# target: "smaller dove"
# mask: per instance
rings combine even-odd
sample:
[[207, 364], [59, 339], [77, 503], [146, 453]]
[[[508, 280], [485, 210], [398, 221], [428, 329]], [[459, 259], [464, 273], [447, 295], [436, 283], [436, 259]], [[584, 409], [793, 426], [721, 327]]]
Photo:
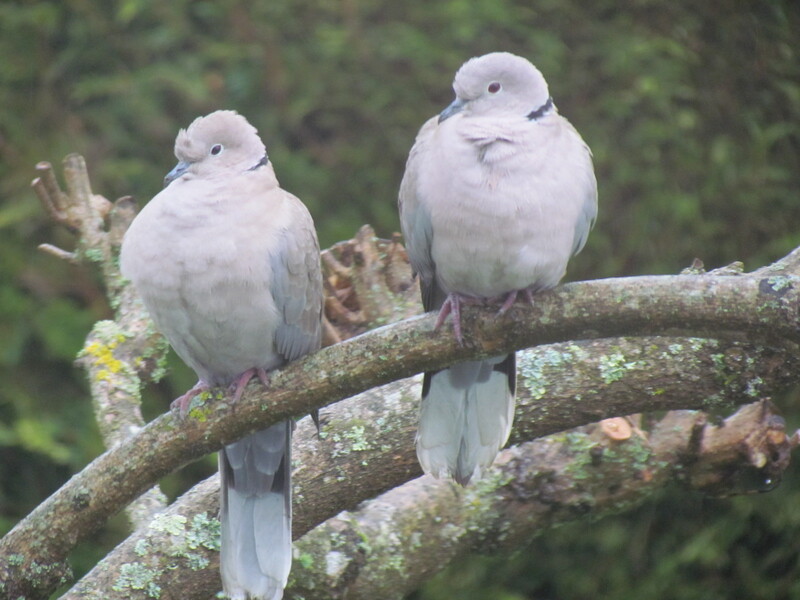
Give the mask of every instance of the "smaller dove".
[[[245, 118], [233, 111], [218, 111], [197, 119], [177, 136], [174, 152], [180, 163], [165, 177], [165, 188], [144, 207], [125, 234], [121, 252], [121, 272], [132, 281], [155, 324], [199, 379], [197, 385], [175, 402], [184, 413], [193, 396], [212, 386], [230, 386], [232, 401], [237, 401], [253, 376], [268, 384], [268, 372], [321, 347], [322, 289], [319, 248], [312, 218], [303, 203], [280, 187], [258, 132]], [[291, 444], [293, 421], [285, 421], [225, 446], [219, 453], [221, 488], [221, 574], [225, 593], [234, 600], [281, 600], [291, 565]]]

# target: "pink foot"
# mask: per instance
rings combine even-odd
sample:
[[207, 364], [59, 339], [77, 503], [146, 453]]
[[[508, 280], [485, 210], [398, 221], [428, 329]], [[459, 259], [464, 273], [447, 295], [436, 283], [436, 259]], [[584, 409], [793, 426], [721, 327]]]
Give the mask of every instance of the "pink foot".
[[459, 344], [463, 346], [463, 338], [461, 328], [461, 304], [463, 299], [459, 294], [451, 293], [447, 297], [440, 310], [433, 330], [437, 330], [442, 326], [448, 315], [452, 313], [453, 321], [453, 329], [454, 335]]
[[265, 387], [269, 387], [269, 379], [265, 370], [260, 368], [251, 368], [242, 373], [234, 382], [231, 386], [235, 386], [232, 398], [232, 402], [235, 404], [239, 401], [249, 381], [256, 375]]
[[193, 398], [205, 391], [210, 389], [208, 385], [201, 381], [199, 381], [192, 388], [172, 402], [170, 406], [171, 410], [179, 409], [179, 414], [181, 418], [185, 418], [189, 407]]
[[497, 316], [501, 316], [509, 310], [516, 300], [518, 294], [518, 290], [514, 290], [508, 293], [497, 314]]
[[[520, 293], [524, 296], [524, 299], [528, 305], [533, 305], [534, 301], [534, 294], [530, 289], [513, 290], [507, 294], [496, 316], [501, 316], [507, 312], [513, 305]], [[502, 297], [502, 295], [492, 300], [499, 301]]]

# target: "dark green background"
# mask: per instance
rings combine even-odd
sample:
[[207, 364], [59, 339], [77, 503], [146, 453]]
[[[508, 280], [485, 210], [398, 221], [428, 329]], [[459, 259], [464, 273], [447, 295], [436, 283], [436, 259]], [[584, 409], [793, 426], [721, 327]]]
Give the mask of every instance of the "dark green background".
[[[236, 108], [260, 129], [282, 184], [305, 201], [315, 217], [323, 247], [352, 235], [360, 224], [370, 222], [383, 237], [398, 229], [395, 200], [406, 154], [421, 123], [450, 102], [452, 73], [469, 57], [500, 49], [527, 56], [543, 71], [560, 111], [572, 121], [594, 151], [600, 194], [600, 218], [586, 248], [571, 266], [570, 279], [680, 271], [698, 256], [711, 268], [741, 259], [752, 269], [800, 245], [800, 1], [728, 1], [426, 0], [118, 1], [65, 0], [49, 2], [6, 1], [0, 4], [0, 482], [0, 530], [6, 529], [101, 450], [82, 374], [71, 364], [93, 322], [110, 314], [94, 272], [67, 265], [34, 250], [43, 241], [71, 247], [71, 236], [47, 220], [28, 186], [36, 162], [78, 152], [86, 156], [96, 191], [112, 198], [130, 193], [144, 202], [160, 189], [162, 177], [173, 166], [172, 145], [178, 128], [217, 108]], [[629, 515], [552, 531], [515, 557], [462, 564], [417, 597], [426, 600], [453, 598], [800, 598], [799, 471], [770, 495], [713, 501], [674, 493]], [[124, 532], [120, 519], [75, 555], [77, 569], [84, 569]], [[182, 369], [147, 396], [150, 417], [192, 381]], [[165, 485], [173, 494], [213, 466], [208, 459]], [[793, 408], [789, 397], [781, 402], [788, 414]]]

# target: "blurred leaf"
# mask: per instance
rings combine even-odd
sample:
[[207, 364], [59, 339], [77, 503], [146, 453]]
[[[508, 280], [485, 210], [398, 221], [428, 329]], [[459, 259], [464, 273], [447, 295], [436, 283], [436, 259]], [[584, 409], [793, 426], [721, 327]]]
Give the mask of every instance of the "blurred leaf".
[[44, 422], [38, 417], [21, 419], [16, 421], [15, 428], [20, 445], [30, 451], [44, 454], [57, 463], [66, 463], [71, 455], [69, 448], [57, 442], [54, 433], [52, 423]]
[[75, 359], [84, 341], [94, 322], [93, 316], [71, 302], [63, 299], [55, 299], [49, 303], [33, 317], [33, 324], [49, 356], [53, 358], [71, 361]]

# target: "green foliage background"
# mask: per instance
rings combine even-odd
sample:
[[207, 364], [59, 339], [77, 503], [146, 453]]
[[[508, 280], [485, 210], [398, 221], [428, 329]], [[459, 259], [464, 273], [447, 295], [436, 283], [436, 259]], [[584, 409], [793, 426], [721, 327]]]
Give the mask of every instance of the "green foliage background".
[[[96, 191], [111, 198], [131, 193], [143, 202], [156, 193], [174, 161], [171, 150], [176, 131], [195, 117], [218, 108], [237, 108], [260, 129], [283, 185], [303, 199], [314, 214], [323, 247], [347, 237], [367, 221], [383, 236], [399, 229], [394, 202], [406, 155], [420, 124], [451, 101], [451, 76], [467, 57], [504, 49], [529, 57], [544, 72], [560, 111], [572, 121], [593, 149], [600, 190], [600, 218], [587, 246], [571, 268], [571, 279], [679, 271], [697, 256], [713, 267], [741, 259], [754, 268], [800, 244], [800, 4], [794, 0], [627, 1], [529, 0], [312, 0], [34, 1], [0, 3], [0, 379], [0, 531], [5, 530], [101, 450], [82, 375], [71, 363], [92, 323], [110, 313], [93, 273], [61, 263], [34, 250], [43, 241], [70, 247], [70, 237], [46, 219], [28, 186], [36, 162], [78, 152], [86, 156]], [[418, 593], [418, 599], [463, 598], [800, 598], [797, 503], [800, 474], [796, 468], [787, 485], [767, 496], [708, 501], [674, 493], [632, 514], [551, 532], [511, 560], [471, 558]], [[175, 376], [151, 393], [147, 409], [152, 416], [192, 381], [179, 366]], [[85, 569], [123, 530], [112, 525], [74, 556], [78, 570]], [[169, 482], [176, 491], [188, 482]]]

